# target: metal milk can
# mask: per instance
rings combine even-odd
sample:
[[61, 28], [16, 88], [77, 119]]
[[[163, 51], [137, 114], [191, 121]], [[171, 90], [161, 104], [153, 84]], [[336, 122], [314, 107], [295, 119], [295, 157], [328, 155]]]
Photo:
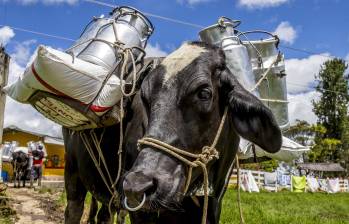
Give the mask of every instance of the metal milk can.
[[144, 56], [144, 49], [146, 46], [148, 39], [153, 32], [154, 28], [151, 22], [138, 10], [127, 6], [123, 6], [114, 9], [109, 18], [94, 18], [86, 27], [80, 37], [72, 47], [67, 50], [68, 53], [72, 53], [79, 58], [92, 63], [111, 69], [120, 59], [121, 54], [124, 48], [132, 48], [132, 54], [136, 59], [140, 56]]
[[[247, 48], [256, 82], [261, 81], [257, 89], [261, 100], [271, 109], [281, 129], [286, 129], [289, 127], [288, 108], [286, 78], [284, 56], [279, 50], [278, 47], [279, 39], [274, 35], [264, 31], [248, 31], [250, 32], [240, 33], [239, 36], [254, 33], [266, 33], [272, 35], [272, 38], [251, 41], [247, 40], [242, 42]], [[265, 75], [265, 79], [261, 80], [263, 75]]]
[[[204, 29], [199, 32], [200, 39], [205, 42], [218, 46], [222, 47], [225, 54], [227, 66], [233, 74], [237, 77], [238, 81], [242, 84], [245, 89], [250, 90], [254, 87], [255, 83], [255, 77], [253, 73], [247, 49], [242, 43], [239, 38], [236, 34], [237, 33], [234, 28], [238, 26], [241, 22], [237, 20], [232, 20], [225, 17], [221, 17], [218, 21], [218, 23]], [[254, 94], [258, 96], [258, 91], [253, 91]]]

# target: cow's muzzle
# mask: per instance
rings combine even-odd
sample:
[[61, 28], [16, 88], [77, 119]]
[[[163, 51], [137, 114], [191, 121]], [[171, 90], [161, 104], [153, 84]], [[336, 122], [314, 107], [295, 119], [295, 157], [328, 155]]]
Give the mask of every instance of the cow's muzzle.
[[129, 211], [142, 209], [141, 208], [145, 205], [146, 199], [147, 198], [149, 198], [156, 190], [157, 186], [156, 182], [153, 178], [148, 175], [145, 175], [142, 171], [139, 171], [135, 172], [131, 172], [127, 174], [123, 182], [123, 188], [125, 196], [124, 203], [125, 208], [129, 210]]

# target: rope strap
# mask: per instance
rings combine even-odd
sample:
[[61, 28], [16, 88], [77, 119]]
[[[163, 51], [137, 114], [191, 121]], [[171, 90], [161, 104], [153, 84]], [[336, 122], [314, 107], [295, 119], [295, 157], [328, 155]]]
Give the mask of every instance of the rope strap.
[[240, 190], [241, 192], [240, 186], [241, 182], [240, 177], [240, 170], [238, 154], [236, 154], [235, 161], [236, 159], [237, 173], [237, 186], [238, 184], [237, 200], [239, 209], [240, 219], [240, 224], [244, 224], [245, 223], [244, 219], [243, 214], [241, 203], [241, 199]]
[[[225, 121], [227, 116], [228, 110], [228, 106], [226, 106], [220, 124], [217, 131], [213, 142], [211, 146], [204, 146], [201, 153], [197, 154], [191, 153], [185, 150], [183, 150], [156, 139], [147, 137], [138, 140], [138, 146], [145, 145], [149, 146], [156, 149], [160, 150], [178, 159], [184, 163], [189, 166], [188, 175], [185, 186], [184, 190], [184, 194], [186, 193], [189, 187], [191, 181], [192, 173], [192, 169], [200, 166], [203, 172], [204, 181], [204, 202], [202, 220], [202, 224], [206, 224], [208, 203], [209, 179], [207, 167], [207, 164], [214, 159], [219, 159], [219, 153], [216, 149], [216, 146], [222, 132]], [[194, 159], [193, 161], [187, 157]]]
[[[123, 132], [124, 104], [124, 97], [129, 97], [135, 94], [136, 90], [137, 75], [136, 66], [136, 60], [133, 54], [132, 50], [137, 49], [141, 51], [144, 56], [144, 51], [138, 47], [124, 48], [121, 43], [115, 43], [115, 47], [121, 49], [121, 56], [123, 60], [123, 64], [121, 66], [120, 78], [121, 84], [121, 88], [122, 96], [120, 100], [120, 109], [119, 113], [120, 117], [120, 127], [119, 144], [117, 153], [118, 159], [118, 165], [117, 174], [115, 179], [113, 182], [110, 172], [108, 168], [100, 145], [103, 137], [104, 131], [99, 141], [97, 137], [93, 130], [90, 133], [94, 146], [97, 150], [99, 161], [95, 156], [87, 136], [84, 132], [80, 132], [80, 136], [84, 144], [102, 179], [104, 183], [111, 195], [111, 198], [109, 202], [108, 208], [111, 218], [111, 222], [113, 223], [114, 218], [111, 211], [112, 205], [115, 200], [119, 196], [117, 192], [116, 186], [121, 176], [122, 167], [123, 137], [124, 139]], [[130, 92], [126, 93], [124, 77], [127, 71], [127, 66], [130, 57], [131, 59], [133, 68], [132, 85]], [[101, 160], [108, 177], [106, 177], [101, 168], [100, 160]], [[110, 73], [111, 74], [114, 72], [114, 68]], [[108, 77], [104, 80], [105, 84]], [[101, 88], [103, 88], [103, 84]]]
[[255, 86], [249, 91], [252, 92], [257, 89], [262, 82], [267, 76], [270, 71], [274, 65], [276, 65], [280, 60], [281, 62], [282, 56], [281, 54], [280, 51], [275, 59], [270, 65], [267, 70], [263, 73], [261, 77], [257, 82]]
[[286, 100], [272, 99], [262, 99], [264, 98], [260, 99], [262, 101], [274, 103], [288, 103], [290, 102]]

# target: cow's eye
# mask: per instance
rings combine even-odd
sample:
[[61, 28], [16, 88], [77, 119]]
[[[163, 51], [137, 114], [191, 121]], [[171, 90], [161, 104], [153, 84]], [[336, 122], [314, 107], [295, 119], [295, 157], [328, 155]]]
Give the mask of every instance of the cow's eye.
[[208, 88], [204, 88], [198, 91], [198, 98], [201, 100], [207, 100], [211, 99], [212, 95], [212, 91]]

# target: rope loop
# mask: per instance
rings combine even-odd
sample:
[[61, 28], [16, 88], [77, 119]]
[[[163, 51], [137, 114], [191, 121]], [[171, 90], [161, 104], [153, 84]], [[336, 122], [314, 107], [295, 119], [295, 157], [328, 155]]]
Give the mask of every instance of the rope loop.
[[[219, 159], [219, 153], [216, 148], [217, 144], [222, 132], [228, 112], [228, 106], [226, 106], [217, 131], [211, 146], [203, 146], [201, 154], [194, 154], [184, 150], [178, 148], [164, 142], [160, 140], [148, 137], [144, 137], [138, 141], [137, 147], [140, 151], [142, 145], [146, 145], [164, 152], [171, 156], [178, 159], [184, 163], [189, 167], [185, 187], [183, 193], [186, 194], [190, 184], [192, 176], [192, 172], [193, 168], [200, 167], [203, 173], [204, 197], [203, 213], [202, 218], [202, 224], [206, 224], [207, 219], [207, 215], [209, 195], [209, 178], [208, 173], [207, 164], [214, 159]], [[191, 158], [195, 161], [191, 161], [187, 158]]]

